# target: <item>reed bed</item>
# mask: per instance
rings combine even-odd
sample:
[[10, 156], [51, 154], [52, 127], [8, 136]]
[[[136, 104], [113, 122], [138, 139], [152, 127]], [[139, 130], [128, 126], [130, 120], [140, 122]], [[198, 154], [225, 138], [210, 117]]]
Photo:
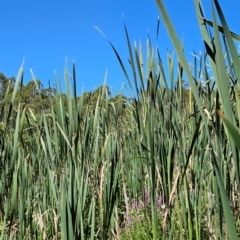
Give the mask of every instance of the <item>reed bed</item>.
[[[177, 53], [178, 61], [169, 53], [167, 60], [168, 69], [164, 70], [160, 53], [148, 38], [147, 45], [146, 69], [141, 66], [142, 54], [138, 51], [136, 43], [132, 49], [126, 26], [125, 30], [132, 73], [131, 78], [114, 46], [110, 43], [125, 74], [133, 94], [131, 99], [127, 99], [121, 94], [115, 103], [110, 101], [106, 83], [101, 87], [96, 104], [92, 107], [90, 94], [87, 102], [76, 94], [78, 82], [76, 76], [75, 64], [72, 65], [73, 87], [70, 87], [67, 66], [64, 73], [67, 101], [65, 104], [59, 84], [51, 110], [47, 111], [43, 109], [39, 117], [31, 109], [14, 100], [23, 78], [23, 68], [21, 67], [10, 99], [8, 89], [1, 105], [0, 142], [0, 201], [0, 239], [7, 239], [230, 239], [238, 239], [240, 234], [239, 203], [239, 152], [240, 148], [239, 125], [240, 107], [238, 78], [240, 74], [239, 54], [236, 49], [234, 41], [240, 37], [230, 31], [217, 1], [213, 1], [213, 22], [204, 18], [200, 1], [194, 0], [205, 47], [201, 56], [194, 55], [194, 65], [190, 68], [167, 12], [161, 0], [155, 0]], [[189, 85], [188, 89], [183, 87], [184, 83], [183, 76]], [[222, 26], [216, 24], [218, 16]], [[32, 71], [33, 80], [37, 81]]]

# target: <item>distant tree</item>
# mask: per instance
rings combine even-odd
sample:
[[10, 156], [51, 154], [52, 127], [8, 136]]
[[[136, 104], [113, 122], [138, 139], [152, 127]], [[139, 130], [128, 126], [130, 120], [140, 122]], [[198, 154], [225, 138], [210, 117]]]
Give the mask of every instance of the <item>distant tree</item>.
[[15, 78], [13, 77], [7, 78], [1, 71], [0, 74], [0, 100], [3, 100], [4, 98], [8, 87], [11, 89], [9, 89], [10, 91], [8, 92], [11, 92], [13, 88], [13, 86], [15, 82]]
[[[83, 102], [83, 104], [82, 109], [85, 114], [87, 107], [88, 109], [89, 110], [94, 110], [96, 106], [99, 97], [100, 99], [102, 95], [105, 97], [106, 97], [106, 94], [108, 98], [110, 95], [110, 91], [108, 86], [104, 86], [102, 85], [95, 90], [91, 92], [85, 92], [80, 96], [77, 97], [79, 102], [81, 99]], [[103, 91], [105, 88], [105, 93], [103, 93]]]
[[45, 94], [48, 93], [48, 89], [43, 88], [43, 85], [40, 80], [36, 81], [32, 80], [27, 83], [27, 84], [17, 91], [14, 104], [18, 104], [20, 102], [22, 106], [24, 104], [26, 109], [31, 108], [36, 114], [40, 114], [42, 110], [46, 110], [47, 111], [51, 109], [51, 104], [55, 102], [55, 99], [53, 94]]
[[[112, 91], [110, 91], [108, 86], [101, 85], [101, 86], [97, 88], [97, 89], [92, 92], [91, 97], [91, 105], [95, 106], [98, 98], [102, 96], [102, 94], [105, 98], [105, 96], [109, 97], [111, 92]], [[104, 91], [106, 92], [103, 92]]]
[[126, 109], [128, 104], [128, 100], [126, 96], [122, 94], [118, 94], [113, 97], [109, 99], [109, 102], [114, 104], [116, 110], [118, 114], [122, 115], [120, 116], [125, 116], [126, 112]]

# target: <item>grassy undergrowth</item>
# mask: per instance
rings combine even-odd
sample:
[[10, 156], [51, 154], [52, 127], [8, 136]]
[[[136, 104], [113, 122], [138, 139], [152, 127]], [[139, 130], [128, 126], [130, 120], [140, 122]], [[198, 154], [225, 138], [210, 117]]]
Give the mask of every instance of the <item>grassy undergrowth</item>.
[[[194, 60], [195, 65], [190, 69], [180, 44], [162, 1], [155, 0], [159, 9], [177, 53], [178, 59], [176, 70], [173, 56], [168, 53], [168, 72], [163, 69], [161, 55], [148, 38], [147, 67], [143, 69], [140, 61], [142, 57], [135, 46], [132, 50], [126, 27], [125, 29], [133, 78], [133, 82], [126, 71], [123, 63], [115, 48], [111, 45], [129, 82], [129, 86], [134, 93], [131, 101], [121, 96], [115, 103], [109, 101], [107, 85], [102, 86], [95, 107], [91, 106], [91, 96], [83, 109], [83, 98], [76, 96], [77, 79], [74, 63], [72, 69], [73, 89], [70, 89], [67, 67], [64, 72], [67, 98], [67, 105], [59, 88], [55, 96], [55, 104], [49, 113], [43, 110], [38, 118], [33, 111], [21, 104], [13, 105], [19, 84], [23, 78], [23, 67], [20, 68], [10, 102], [3, 101], [1, 106], [0, 143], [0, 239], [7, 239], [229, 239], [237, 239], [240, 233], [239, 192], [239, 126], [240, 106], [239, 93], [240, 59], [233, 41], [239, 40], [239, 36], [230, 32], [217, 1], [213, 1], [213, 21], [206, 20], [202, 14], [202, 6], [195, 0], [195, 5], [200, 27], [206, 48], [200, 56], [195, 55]], [[183, 75], [187, 78], [189, 89], [184, 88]], [[217, 25], [217, 15], [222, 27]]]

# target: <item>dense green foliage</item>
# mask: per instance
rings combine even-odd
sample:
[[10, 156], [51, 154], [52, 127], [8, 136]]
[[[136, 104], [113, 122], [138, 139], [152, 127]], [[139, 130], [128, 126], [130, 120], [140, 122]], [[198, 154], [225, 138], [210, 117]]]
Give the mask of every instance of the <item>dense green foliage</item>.
[[[194, 57], [195, 65], [190, 73], [183, 51], [161, 0], [157, 3], [178, 55], [177, 69], [174, 68], [174, 58], [169, 53], [167, 61], [169, 72], [164, 70], [158, 49], [154, 50], [148, 38], [148, 56], [146, 69], [141, 69], [139, 53], [135, 47], [132, 51], [126, 27], [126, 36], [129, 46], [129, 57], [134, 79], [132, 83], [118, 54], [118, 59], [131, 88], [135, 94], [129, 100], [122, 94], [112, 97], [108, 87], [104, 84], [94, 91], [76, 95], [76, 75], [74, 63], [72, 68], [73, 90], [69, 87], [68, 69], [65, 70], [66, 93], [50, 88], [43, 88], [41, 82], [35, 78], [24, 86], [23, 81], [23, 70], [21, 66], [17, 78], [7, 78], [0, 73], [1, 87], [0, 128], [0, 239], [200, 239], [238, 239], [240, 232], [239, 191], [240, 187], [239, 166], [240, 137], [239, 132], [240, 101], [238, 96], [240, 68], [239, 59], [232, 41], [234, 35], [230, 33], [216, 1], [215, 6], [223, 26], [218, 28], [214, 17], [212, 22], [205, 20], [204, 16], [199, 21], [207, 47], [204, 55]], [[206, 33], [207, 25], [213, 26], [214, 38]], [[197, 14], [202, 13], [199, 2], [195, 0]], [[184, 87], [183, 75], [187, 77], [188, 88]], [[209, 63], [214, 76], [209, 75], [208, 67]], [[224, 60], [223, 51], [227, 53], [228, 59]], [[148, 76], [145, 80], [144, 73]]]

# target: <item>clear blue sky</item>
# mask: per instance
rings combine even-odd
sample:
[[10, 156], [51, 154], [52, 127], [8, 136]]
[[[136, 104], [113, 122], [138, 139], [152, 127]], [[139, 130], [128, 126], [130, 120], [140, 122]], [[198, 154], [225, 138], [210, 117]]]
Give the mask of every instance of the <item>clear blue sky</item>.
[[[65, 66], [65, 56], [68, 60], [69, 72], [71, 72], [71, 64], [74, 59], [76, 64], [78, 87], [80, 93], [82, 88], [86, 91], [92, 90], [103, 83], [105, 72], [108, 68], [107, 84], [117, 92], [121, 90], [122, 82], [127, 83], [116, 57], [107, 41], [93, 26], [98, 26], [116, 48], [125, 64], [128, 65], [128, 53], [123, 23], [126, 23], [132, 44], [141, 39], [144, 47], [149, 33], [154, 44], [155, 40], [157, 20], [159, 13], [154, 0], [141, 1], [123, 0], [43, 0], [30, 0], [12, 1], [0, 0], [1, 13], [0, 30], [0, 69], [7, 77], [16, 76], [24, 57], [24, 83], [32, 79], [28, 69], [32, 68], [36, 76], [47, 87], [49, 78], [53, 84], [55, 74], [63, 81], [63, 70]], [[165, 5], [180, 37], [184, 34], [185, 51], [191, 59], [190, 53], [193, 49], [198, 53], [202, 48], [202, 44], [194, 8], [193, 0], [165, 0]], [[239, 18], [240, 1], [233, 1], [221, 0], [220, 4], [228, 21], [230, 29], [236, 33], [240, 33]], [[166, 48], [173, 52], [173, 48], [166, 33], [163, 22], [160, 22], [160, 30], [158, 43], [163, 61], [166, 61]], [[202, 0], [208, 18], [211, 19], [211, 0]]]

